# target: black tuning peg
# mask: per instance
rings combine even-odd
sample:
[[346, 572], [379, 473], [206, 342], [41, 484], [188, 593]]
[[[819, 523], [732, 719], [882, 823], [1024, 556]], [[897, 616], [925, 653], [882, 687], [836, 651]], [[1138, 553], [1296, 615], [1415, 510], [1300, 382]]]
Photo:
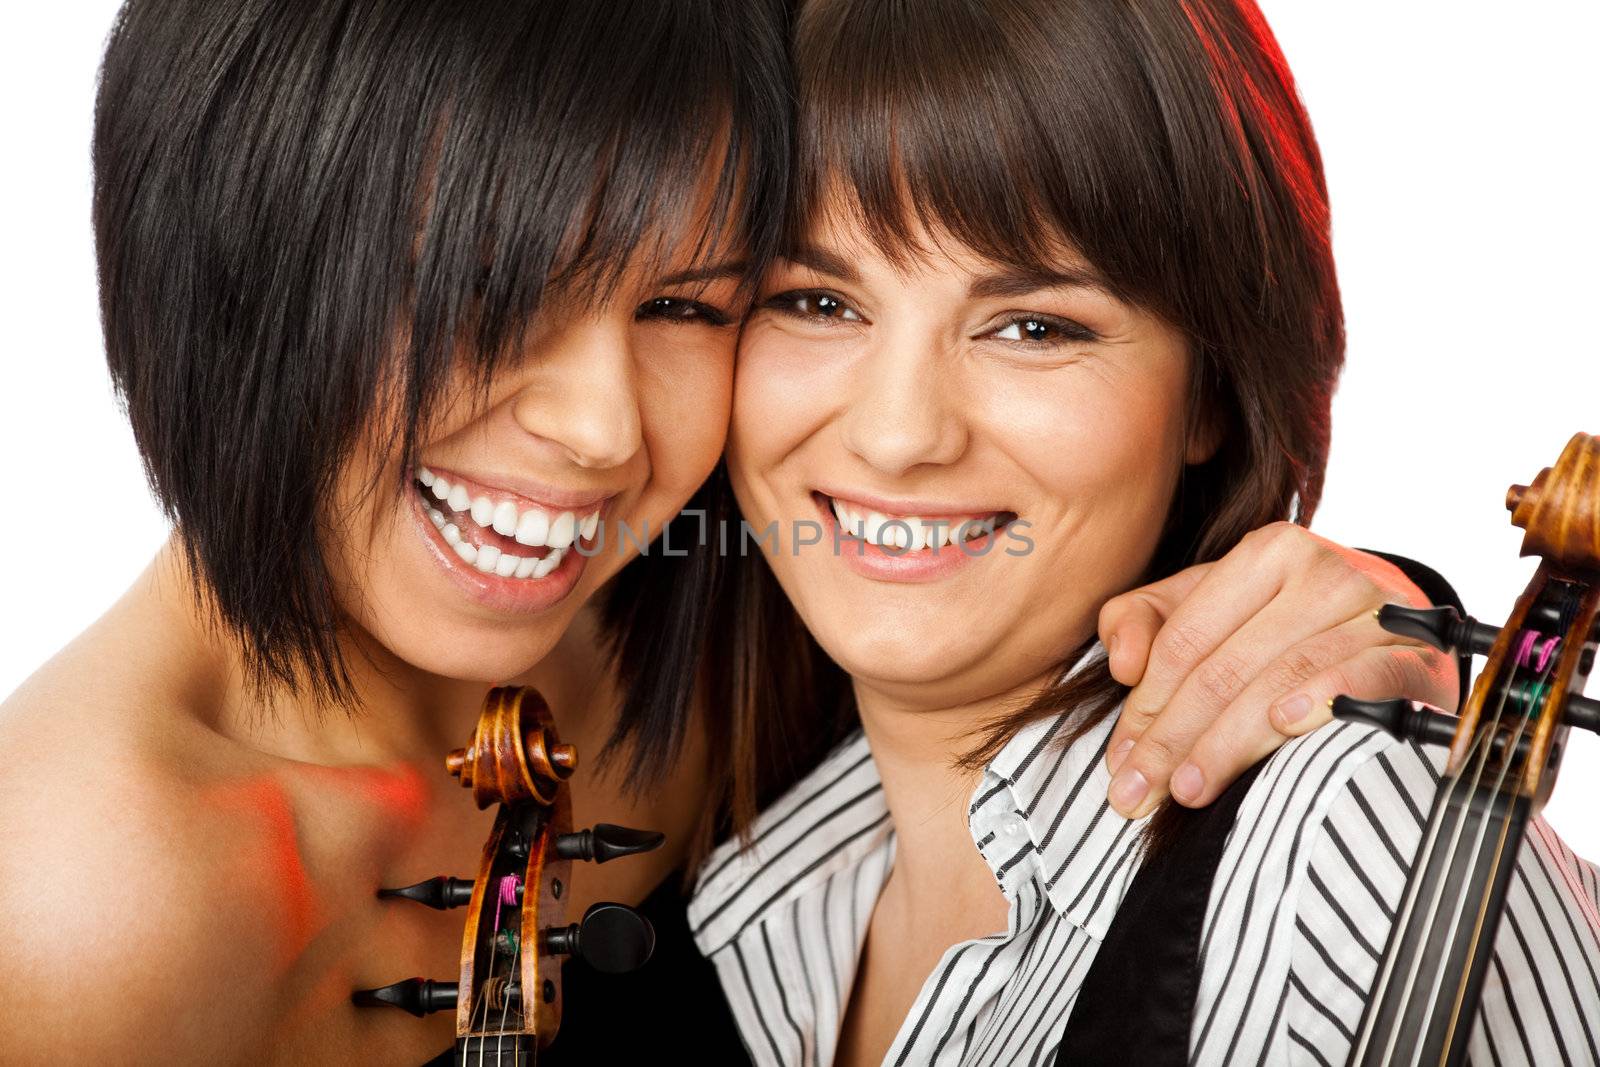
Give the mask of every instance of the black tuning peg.
[[383, 888], [378, 890], [377, 896], [382, 899], [400, 898], [410, 900], [438, 910], [445, 910], [467, 905], [471, 900], [474, 884], [471, 880], [460, 879], [444, 876], [440, 876], [401, 888]]
[[1483, 624], [1469, 616], [1463, 616], [1453, 607], [1447, 606], [1424, 609], [1413, 608], [1395, 604], [1387, 604], [1378, 610], [1378, 623], [1386, 631], [1426, 642], [1448, 653], [1464, 652], [1479, 656], [1488, 654], [1500, 632], [1499, 628]]
[[555, 852], [562, 859], [592, 861], [598, 864], [620, 857], [649, 852], [661, 846], [666, 837], [660, 832], [641, 830], [601, 822], [592, 828], [558, 836], [555, 841]]
[[457, 1007], [458, 984], [453, 982], [440, 982], [419, 978], [411, 978], [379, 988], [353, 991], [351, 1001], [358, 1006], [368, 1007], [385, 1005], [399, 1008], [419, 1017], [435, 1012], [453, 1010]]
[[1346, 696], [1338, 696], [1332, 702], [1332, 714], [1338, 719], [1375, 725], [1398, 738], [1424, 744], [1447, 745], [1452, 744], [1459, 721], [1456, 717], [1425, 706], [1417, 706], [1405, 699], [1374, 701], [1360, 700]]
[[1600, 733], [1600, 700], [1578, 697], [1571, 697], [1568, 702], [1564, 721], [1570, 726]]
[[652, 924], [634, 909], [618, 903], [602, 902], [588, 908], [581, 923], [544, 930], [541, 940], [543, 950], [553, 955], [577, 955], [597, 971], [616, 974], [629, 972], [643, 965], [653, 953], [655, 934]]

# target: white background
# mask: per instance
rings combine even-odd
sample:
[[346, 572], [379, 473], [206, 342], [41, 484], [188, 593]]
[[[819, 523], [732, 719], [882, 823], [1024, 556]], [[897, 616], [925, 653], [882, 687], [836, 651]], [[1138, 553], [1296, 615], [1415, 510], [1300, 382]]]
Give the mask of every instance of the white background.
[[[1532, 571], [1501, 504], [1506, 487], [1550, 464], [1574, 431], [1600, 432], [1600, 348], [1595, 341], [1600, 213], [1595, 194], [1600, 8], [1567, 0], [1530, 0], [1513, 10], [1484, 0], [1345, 0], [1339, 4], [1265, 0], [1264, 7], [1296, 74], [1325, 154], [1349, 333], [1349, 365], [1336, 400], [1333, 461], [1317, 530], [1344, 543], [1387, 548], [1427, 561], [1452, 580], [1475, 615], [1498, 623]], [[6, 609], [0, 619], [0, 694], [6, 693], [106, 608], [144, 566], [167, 532], [148, 496], [129, 433], [112, 398], [102, 358], [89, 221], [89, 146], [95, 66], [116, 5], [110, 0], [74, 0], [69, 4], [6, 4], [0, 18], [0, 97], [6, 147], [0, 182], [6, 218], [0, 285], [6, 366], [0, 385], [0, 442], [10, 514], [0, 526]], [[1580, 854], [1600, 859], [1600, 737], [1575, 738], [1548, 817]]]

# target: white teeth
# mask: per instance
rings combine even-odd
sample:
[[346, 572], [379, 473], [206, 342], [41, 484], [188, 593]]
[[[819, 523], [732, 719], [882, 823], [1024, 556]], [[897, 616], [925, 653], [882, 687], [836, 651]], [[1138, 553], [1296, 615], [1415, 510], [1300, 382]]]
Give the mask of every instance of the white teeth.
[[471, 505], [472, 501], [464, 486], [457, 485], [450, 488], [447, 499], [447, 503], [454, 512], [466, 511]]
[[475, 563], [478, 555], [478, 549], [474, 546], [464, 541], [456, 540], [453, 544], [454, 549], [462, 559], [469, 563]]
[[424, 486], [429, 487], [435, 484], [436, 477], [433, 472], [424, 467], [419, 466], [417, 470], [417, 478]]
[[532, 573], [532, 577], [536, 579], [545, 577], [558, 566], [563, 555], [558, 552], [554, 552], [538, 562]]
[[453, 546], [459, 544], [461, 540], [459, 528], [453, 523], [447, 523], [442, 528], [441, 532], [444, 539], [447, 543]]
[[522, 558], [507, 553], [502, 553], [495, 566], [495, 574], [500, 577], [511, 577], [522, 563], [526, 561]]
[[585, 518], [579, 526], [579, 536], [584, 540], [589, 540], [594, 536], [598, 528], [600, 518], [598, 512], [594, 512]]
[[445, 518], [441, 512], [436, 509], [431, 508], [427, 510], [429, 518], [437, 528], [442, 529], [445, 524]]
[[883, 527], [886, 521], [886, 517], [880, 513], [874, 512], [868, 512], [864, 519], [863, 534], [865, 539], [877, 544], [883, 545], [882, 535]]
[[552, 523], [545, 543], [553, 549], [565, 549], [573, 543], [576, 531], [576, 520], [573, 512], [567, 511], [561, 513]]
[[437, 477], [431, 487], [431, 491], [435, 497], [441, 500], [446, 499], [449, 494], [451, 487], [447, 480], [441, 477]]
[[875, 511], [858, 513], [837, 499], [830, 498], [834, 514], [842, 530], [852, 535], [883, 547], [919, 551], [960, 543], [994, 533], [996, 522], [994, 515], [981, 519], [928, 519], [912, 516], [896, 516], [892, 518]]
[[523, 512], [514, 532], [515, 539], [522, 544], [532, 546], [544, 545], [550, 528], [549, 518], [544, 512], [535, 509]]
[[485, 545], [478, 548], [474, 561], [475, 566], [481, 571], [492, 572], [498, 563], [501, 555], [501, 550], [491, 545]]
[[480, 496], [472, 501], [470, 509], [473, 520], [481, 527], [489, 527], [492, 523], [496, 508], [494, 503], [486, 497]]
[[503, 501], [494, 509], [492, 517], [492, 526], [496, 532], [506, 536], [512, 536], [518, 524], [518, 510], [515, 504], [508, 501]]
[[525, 579], [532, 576], [540, 562], [537, 558], [530, 557], [521, 559], [516, 566], [514, 577], [521, 579]]

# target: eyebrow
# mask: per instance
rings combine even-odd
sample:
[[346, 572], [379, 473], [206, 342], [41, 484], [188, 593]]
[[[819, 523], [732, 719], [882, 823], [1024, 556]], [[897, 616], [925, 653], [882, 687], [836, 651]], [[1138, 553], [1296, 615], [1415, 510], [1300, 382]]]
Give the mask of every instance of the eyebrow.
[[978, 277], [969, 287], [969, 296], [975, 298], [999, 298], [1024, 296], [1044, 289], [1065, 288], [1085, 289], [1110, 294], [1110, 286], [1094, 272], [1073, 269], [1035, 270], [1020, 268], [1008, 268]]
[[[1111, 295], [1111, 288], [1095, 271], [1070, 268], [1039, 270], [1017, 267], [1007, 267], [979, 277], [969, 287], [969, 296], [973, 298], [1002, 298], [1023, 296], [1046, 289], [1072, 288], [1089, 290]], [[802, 246], [786, 252], [783, 257], [796, 264], [853, 284], [859, 283], [861, 277], [848, 260], [835, 252], [812, 246]]]
[[811, 246], [803, 246], [786, 251], [782, 257], [793, 263], [820, 273], [829, 275], [851, 284], [859, 284], [860, 276], [848, 260], [838, 254], [828, 250]]
[[742, 260], [726, 260], [674, 273], [661, 278], [657, 284], [665, 286], [671, 286], [718, 280], [725, 278], [743, 278], [749, 270], [749, 264]]

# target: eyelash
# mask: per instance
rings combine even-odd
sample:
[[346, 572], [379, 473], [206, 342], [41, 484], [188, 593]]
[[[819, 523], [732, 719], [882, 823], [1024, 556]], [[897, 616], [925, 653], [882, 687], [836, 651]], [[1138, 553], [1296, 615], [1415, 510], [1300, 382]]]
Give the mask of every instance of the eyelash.
[[728, 326], [734, 320], [730, 314], [703, 302], [674, 297], [656, 297], [640, 305], [636, 312], [636, 318], [679, 324], [701, 322], [714, 327]]
[[[1096, 332], [1076, 321], [1060, 317], [1035, 313], [1023, 313], [1012, 316], [984, 335], [1011, 344], [1041, 349], [1062, 342], [1086, 343], [1101, 340]], [[776, 295], [763, 302], [762, 307], [801, 319], [834, 323], [860, 321], [859, 316], [839, 295], [823, 290], [791, 290]], [[1059, 333], [1057, 338], [1037, 340], [1028, 338], [999, 338], [994, 335], [1012, 327], [1026, 327], [1030, 325], [1041, 326]], [[840, 308], [858, 315], [856, 319], [848, 319], [802, 310], [799, 305], [804, 301], [834, 300]]]

